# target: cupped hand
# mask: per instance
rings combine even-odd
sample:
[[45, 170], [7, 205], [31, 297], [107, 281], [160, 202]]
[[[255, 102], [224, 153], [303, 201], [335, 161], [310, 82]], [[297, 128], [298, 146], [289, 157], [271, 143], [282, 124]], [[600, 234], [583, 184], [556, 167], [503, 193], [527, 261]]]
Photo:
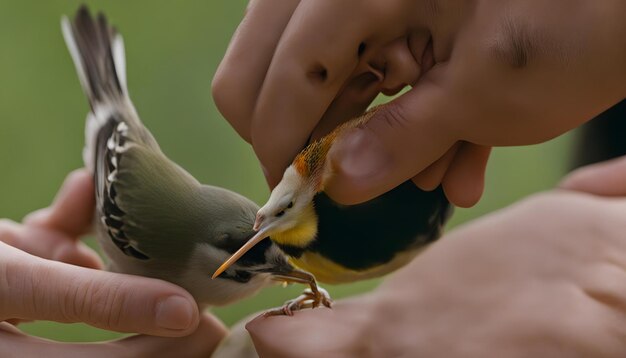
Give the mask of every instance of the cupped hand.
[[[78, 170], [69, 175], [52, 205], [27, 216], [22, 225], [5, 219], [0, 222], [0, 321], [15, 322], [26, 320], [48, 320], [67, 323], [82, 322], [101, 328], [121, 332], [131, 332], [166, 337], [190, 336], [180, 340], [143, 336], [132, 337], [122, 341], [80, 348], [94, 353], [101, 347], [103, 352], [111, 352], [126, 347], [134, 352], [146, 352], [162, 347], [189, 344], [191, 351], [203, 350], [210, 352], [225, 334], [225, 327], [215, 319], [201, 316], [197, 306], [190, 294], [178, 286], [159, 280], [100, 271], [102, 264], [96, 253], [80, 242], [79, 238], [90, 230], [94, 207], [92, 176], [85, 170]], [[57, 356], [68, 356], [75, 345], [55, 343], [24, 335], [5, 323], [0, 326], [0, 352], [32, 352], [36, 350], [58, 352]]]
[[[336, 304], [332, 310], [320, 309], [298, 312], [292, 317], [259, 317], [247, 325], [261, 357], [419, 356], [423, 357], [558, 356], [622, 357], [626, 349], [626, 262], [626, 196], [626, 157], [616, 161], [582, 169], [561, 184], [570, 191], [559, 190], [537, 195], [461, 227], [434, 244], [409, 265], [388, 278], [372, 293]], [[571, 190], [590, 190], [592, 194]]]
[[[407, 85], [412, 89], [380, 109], [367, 124], [342, 138], [330, 155], [337, 172], [327, 190], [334, 199], [345, 204], [357, 203], [379, 195], [410, 178], [423, 189], [430, 189], [442, 183], [449, 200], [460, 206], [471, 206], [482, 195], [485, 167], [491, 146], [534, 144], [556, 136], [591, 118], [626, 96], [624, 81], [626, 50], [612, 41], [626, 34], [620, 14], [625, 10], [623, 3], [615, 2], [601, 6], [592, 3], [504, 1], [496, 2], [448, 2], [433, 0], [403, 1], [266, 0], [251, 2], [214, 79], [213, 90], [216, 105], [241, 136], [252, 143], [271, 187], [279, 181], [285, 168], [307, 141], [328, 132], [338, 124], [361, 113], [379, 93], [394, 94]], [[568, 8], [568, 16], [563, 16], [562, 8]]]
[[212, 316], [202, 315], [196, 330], [186, 336], [177, 338], [142, 335], [137, 335], [113, 341], [97, 343], [60, 343], [26, 335], [14, 326], [5, 322], [0, 322], [0, 354], [4, 357], [39, 357], [43, 356], [52, 358], [79, 357], [107, 358], [112, 357], [171, 357], [175, 356], [194, 357], [210, 357], [220, 340], [225, 334], [222, 327], [222, 323]]

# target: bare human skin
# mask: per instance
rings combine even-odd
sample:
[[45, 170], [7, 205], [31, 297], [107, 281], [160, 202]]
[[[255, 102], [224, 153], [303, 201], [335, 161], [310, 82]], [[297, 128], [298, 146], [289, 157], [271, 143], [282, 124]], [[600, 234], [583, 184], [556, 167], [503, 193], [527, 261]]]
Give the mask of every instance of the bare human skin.
[[[85, 170], [78, 170], [69, 175], [52, 205], [27, 216], [22, 224], [0, 219], [0, 356], [43, 356], [56, 357], [81, 356], [100, 357], [123, 356], [152, 356], [169, 352], [180, 355], [183, 346], [187, 356], [209, 356], [226, 332], [224, 326], [215, 318], [200, 314], [191, 295], [178, 286], [159, 280], [100, 271], [102, 263], [97, 255], [78, 240], [91, 229], [94, 201], [92, 176]], [[54, 342], [26, 335], [13, 325], [25, 320], [49, 320], [61, 322], [82, 322], [108, 330], [149, 334], [135, 336], [116, 341], [96, 344], [74, 344]]]
[[333, 308], [299, 312], [292, 318], [258, 317], [246, 326], [261, 357], [348, 357], [414, 356], [428, 357], [622, 357], [626, 351], [626, 254], [626, 220], [626, 156], [619, 159], [583, 168], [566, 178], [559, 189], [537, 195], [457, 229], [422, 253], [420, 258], [394, 274], [372, 293], [336, 303]]
[[[333, 310], [320, 309], [286, 318], [258, 318], [247, 326], [262, 356], [319, 356], [320, 351], [330, 357], [351, 354], [378, 356], [383, 353], [421, 352], [425, 356], [483, 356], [499, 352], [508, 356], [555, 355], [621, 356], [626, 348], [621, 338], [626, 331], [623, 318], [626, 313], [625, 265], [626, 245], [623, 239], [626, 186], [626, 157], [579, 170], [562, 182], [562, 189], [587, 191], [592, 194], [558, 191], [540, 195], [461, 228], [425, 252], [421, 258], [397, 273], [371, 294], [338, 303]], [[95, 268], [101, 265], [95, 254], [77, 244], [76, 237], [85, 232], [91, 220], [84, 209], [93, 206], [91, 179], [85, 171], [79, 171], [69, 176], [52, 206], [28, 217], [23, 226], [7, 221], [1, 222], [0, 315], [2, 319], [49, 319], [65, 322], [83, 321], [104, 328], [123, 331], [137, 331], [166, 336], [191, 335], [181, 338], [139, 336], [98, 344], [63, 344], [27, 336], [5, 321], [0, 323], [0, 351], [21, 356], [42, 355], [64, 357], [79, 354], [97, 357], [124, 354], [132, 356], [151, 356], [156, 353], [179, 352], [182, 346], [190, 356], [208, 356], [225, 333], [223, 326], [209, 316], [202, 316], [190, 329], [176, 332], [155, 328], [149, 314], [136, 308], [163, 294], [187, 295], [182, 289], [160, 281], [97, 271], [48, 260], [58, 260]], [[127, 307], [101, 304], [106, 292], [114, 292]], [[406, 285], [407, 279], [420, 285]]]
[[442, 183], [449, 199], [458, 206], [470, 206], [477, 202], [483, 191], [485, 169], [490, 147], [533, 144], [551, 139], [590, 119], [626, 96], [626, 24], [623, 20], [626, 2], [619, 0], [597, 2], [560, 0], [547, 2], [538, 0], [472, 1], [434, 0], [265, 0], [251, 2], [214, 79], [213, 93], [219, 109], [240, 135], [253, 145], [271, 187], [277, 183], [286, 167], [311, 136], [315, 139], [328, 132], [338, 124], [361, 113], [378, 93], [394, 94], [407, 85], [412, 87], [409, 92], [392, 101], [367, 124], [344, 139], [330, 154], [337, 172], [327, 191], [334, 199], [345, 204], [358, 203], [379, 195], [410, 178], [423, 189], [431, 189]]

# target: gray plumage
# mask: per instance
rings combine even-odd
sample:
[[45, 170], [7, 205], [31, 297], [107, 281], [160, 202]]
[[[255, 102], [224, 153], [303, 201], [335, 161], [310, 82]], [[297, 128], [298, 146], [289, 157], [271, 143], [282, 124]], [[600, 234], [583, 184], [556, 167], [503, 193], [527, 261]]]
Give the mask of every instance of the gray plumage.
[[72, 23], [65, 17], [62, 22], [63, 34], [75, 64], [81, 84], [91, 106], [86, 125], [86, 144], [83, 154], [84, 162], [94, 175], [97, 207], [95, 225], [99, 242], [110, 260], [109, 270], [163, 279], [179, 285], [188, 290], [200, 304], [221, 305], [252, 294], [272, 282], [272, 276], [287, 276], [294, 270], [277, 247], [268, 240], [215, 280], [210, 277], [218, 266], [254, 234], [252, 228], [258, 207], [255, 203], [236, 193], [217, 187], [203, 185], [163, 154], [154, 138], [141, 122], [129, 97], [126, 82], [124, 47], [122, 39], [100, 13], [94, 21], [85, 7], [81, 7]]

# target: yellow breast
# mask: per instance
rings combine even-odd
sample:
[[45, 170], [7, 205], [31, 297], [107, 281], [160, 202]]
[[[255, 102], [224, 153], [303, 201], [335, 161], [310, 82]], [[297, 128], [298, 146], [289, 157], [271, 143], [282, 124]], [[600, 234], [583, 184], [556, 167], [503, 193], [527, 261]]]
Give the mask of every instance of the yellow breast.
[[415, 257], [423, 248], [411, 250], [398, 253], [392, 260], [384, 264], [359, 271], [347, 268], [332, 261], [314, 252], [307, 251], [298, 258], [290, 257], [290, 262], [294, 265], [313, 274], [318, 281], [329, 284], [334, 284], [347, 283], [379, 277], [391, 272], [405, 265]]
[[298, 247], [306, 247], [315, 239], [318, 229], [318, 223], [317, 216], [315, 213], [313, 205], [311, 204], [304, 209], [299, 215], [297, 224], [293, 228], [280, 232], [271, 234], [271, 240], [277, 243], [287, 245]]

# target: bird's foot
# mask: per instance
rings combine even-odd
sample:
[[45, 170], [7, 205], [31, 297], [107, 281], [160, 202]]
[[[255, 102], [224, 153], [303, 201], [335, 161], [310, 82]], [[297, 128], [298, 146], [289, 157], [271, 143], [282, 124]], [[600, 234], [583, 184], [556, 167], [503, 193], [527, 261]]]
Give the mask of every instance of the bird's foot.
[[288, 301], [281, 307], [270, 310], [264, 313], [264, 317], [282, 315], [292, 316], [293, 312], [308, 308], [315, 308], [322, 305], [331, 309], [332, 301], [328, 292], [324, 289], [318, 286], [317, 286], [315, 291], [310, 288], [305, 289], [301, 295], [293, 299]]
[[310, 273], [297, 269], [293, 269], [290, 271], [283, 274], [274, 275], [274, 280], [286, 283], [299, 283], [309, 285], [309, 288], [305, 289], [301, 295], [294, 299], [287, 301], [282, 307], [273, 309], [266, 312], [264, 316], [268, 316], [283, 315], [292, 316], [294, 311], [295, 311], [307, 308], [315, 308], [323, 305], [331, 309], [332, 301], [328, 292], [324, 289], [318, 286], [314, 276]]

